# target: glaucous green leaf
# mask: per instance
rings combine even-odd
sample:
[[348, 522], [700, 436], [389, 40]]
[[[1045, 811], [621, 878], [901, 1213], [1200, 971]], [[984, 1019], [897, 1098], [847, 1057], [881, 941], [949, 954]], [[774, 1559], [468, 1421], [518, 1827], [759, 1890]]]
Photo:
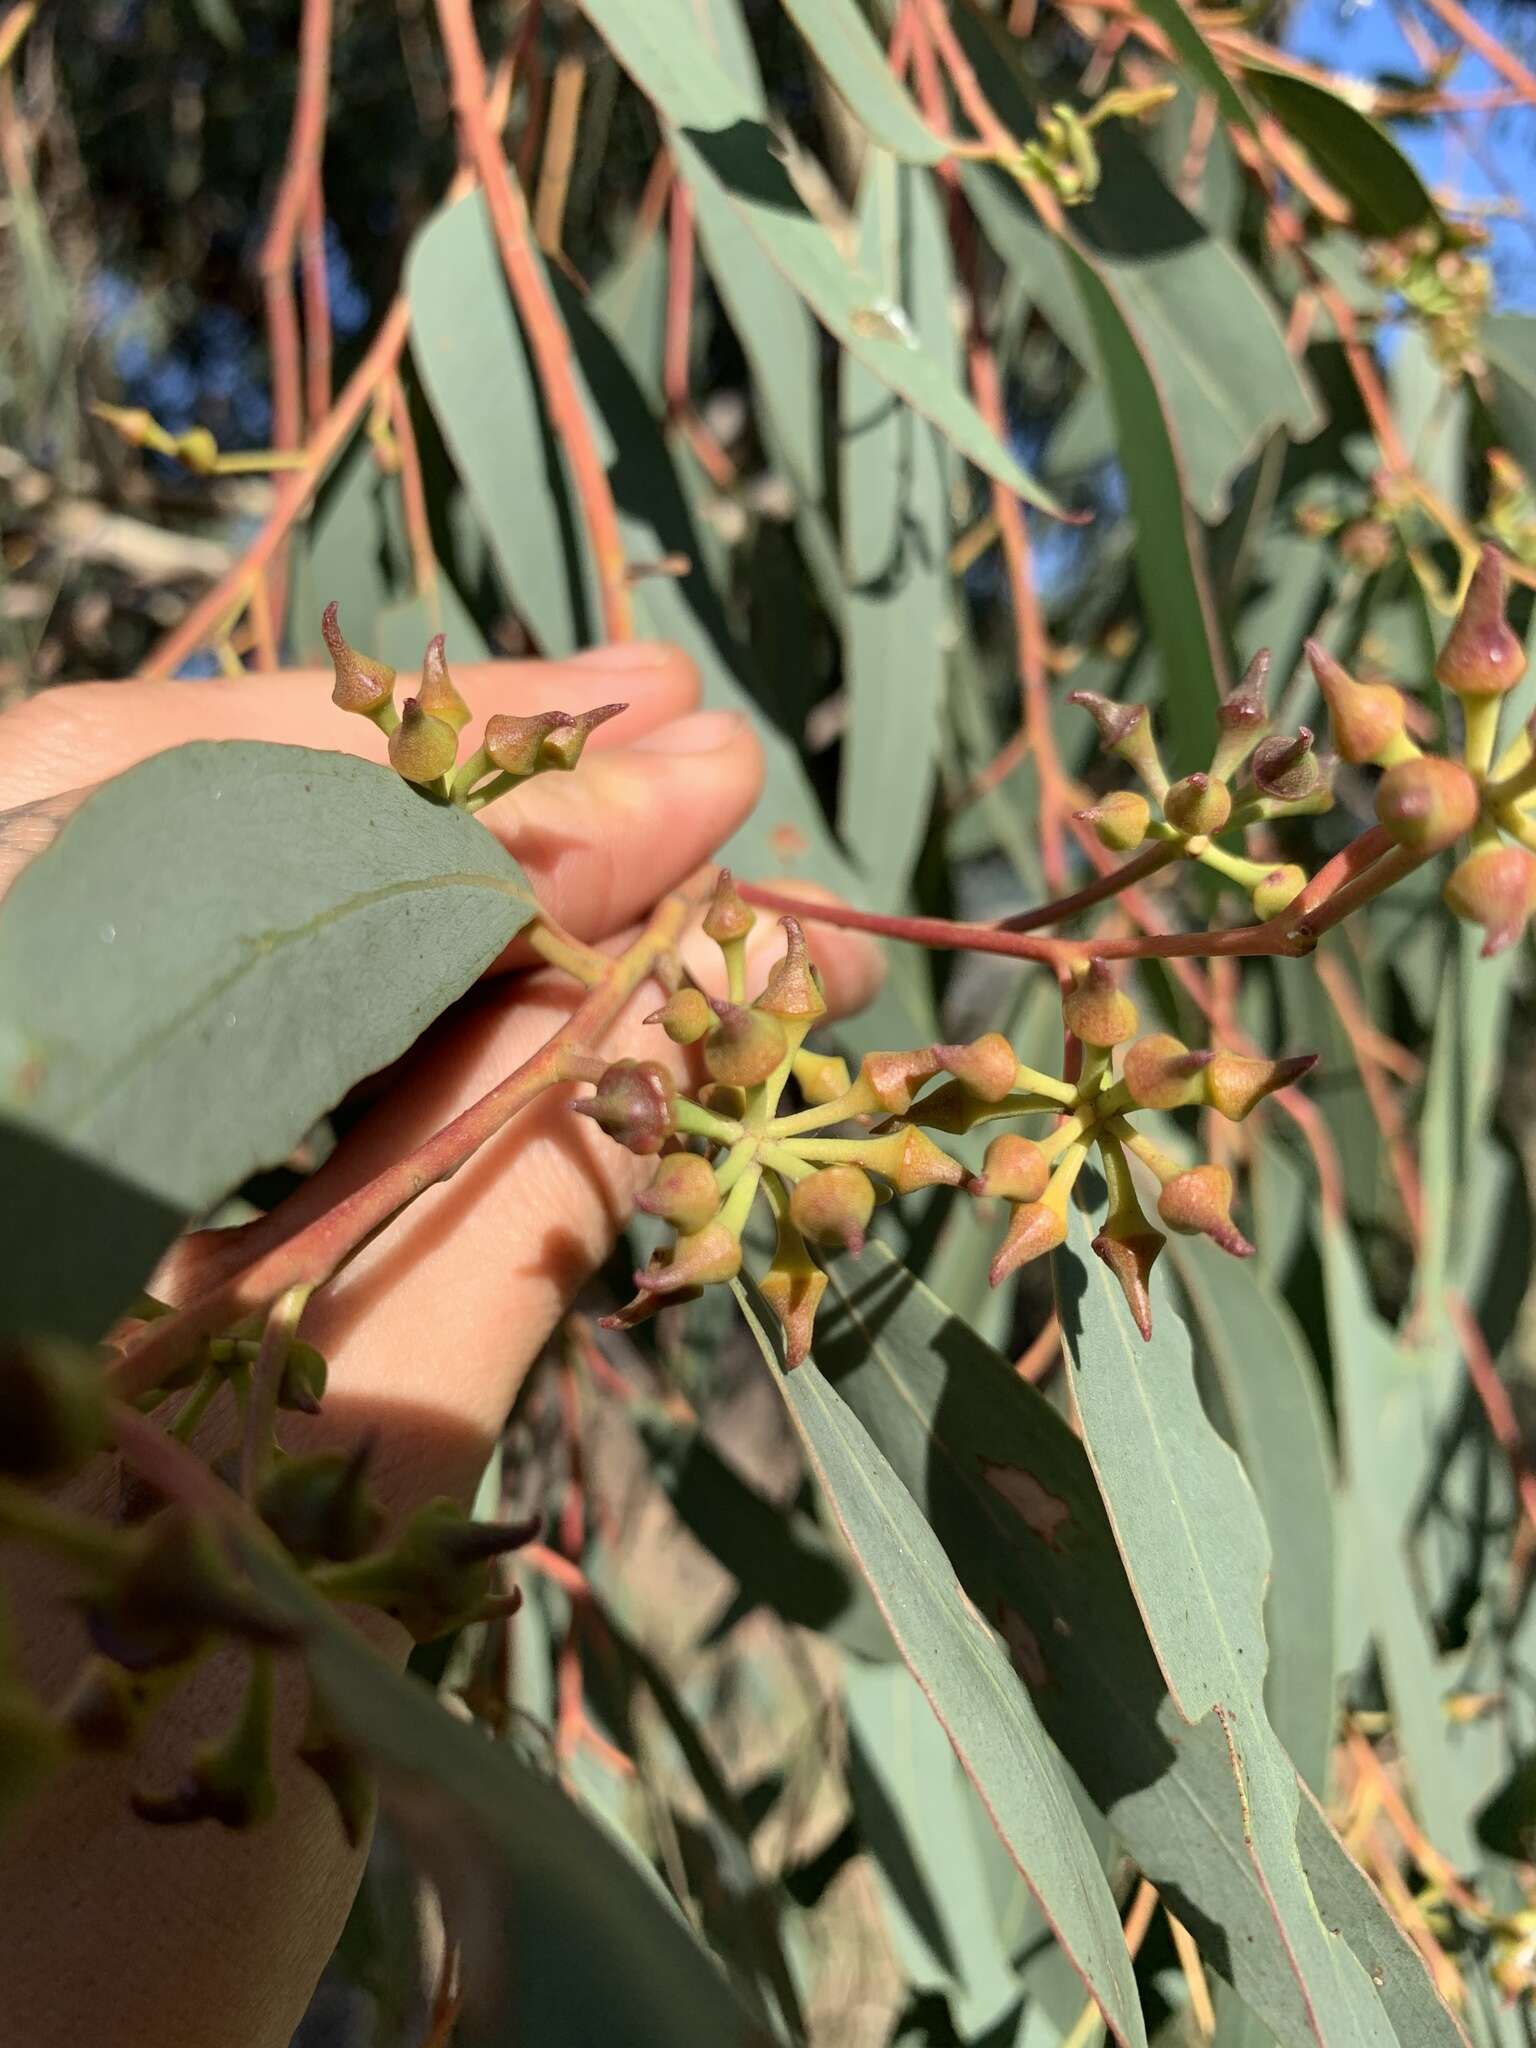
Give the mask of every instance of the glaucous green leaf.
[[[353, 1084], [394, 1060], [489, 965], [537, 909], [520, 868], [496, 838], [460, 811], [426, 802], [384, 766], [343, 754], [254, 742], [197, 742], [155, 756], [99, 788], [19, 877], [0, 906], [0, 1105], [23, 1128], [184, 1219], [205, 1211], [256, 1169], [278, 1163]], [[7, 1256], [40, 1259], [22, 1210], [23, 1236]], [[78, 1218], [78, 1242], [92, 1244], [105, 1214]]]
[[[898, 399], [862, 362], [845, 353], [841, 363], [840, 416], [842, 535], [846, 593], [843, 616], [844, 676], [849, 703], [839, 794], [839, 830], [881, 906], [899, 905], [925, 835], [934, 786], [948, 650], [949, 473], [945, 447], [934, 427]], [[951, 314], [954, 285], [943, 206], [931, 178], [871, 149], [867, 157], [858, 215], [858, 260], [896, 302], [911, 306], [918, 339], [959, 378], [959, 351]]]
[[1536, 474], [1536, 316], [1520, 313], [1499, 313], [1484, 319], [1479, 330], [1478, 345], [1489, 370], [1489, 408], [1497, 440], [1511, 452], [1529, 477]]
[[[981, 1612], [997, 1618], [1047, 1731], [1137, 1862], [1200, 1942], [1203, 1952], [1288, 2048], [1311, 2048], [1317, 2030], [1248, 1844], [1228, 1743], [1214, 1715], [1192, 1726], [1179, 1715], [1154, 1657], [1082, 1444], [1046, 1400], [879, 1246], [855, 1260], [835, 1259], [818, 1321], [815, 1356], [824, 1378], [857, 1417], [940, 1539], [963, 1591]], [[1301, 1797], [1295, 1847], [1320, 1912], [1357, 1958], [1399, 2040], [1416, 2048], [1455, 2048], [1460, 2038], [1417, 1954], [1292, 1772]]]
[[941, 1543], [894, 1472], [813, 1360], [786, 1374], [772, 1344], [742, 1295], [743, 1306], [818, 1480], [902, 1652], [1036, 1898], [1121, 2044], [1145, 2042], [1136, 1988], [1113, 1896], [1027, 1692], [1020, 1687], [989, 1622], [962, 1597]]
[[884, 51], [853, 0], [782, 0], [783, 6], [813, 50], [827, 76], [869, 138], [904, 161], [932, 166], [945, 154], [944, 145], [927, 126], [908, 95], [894, 77]]

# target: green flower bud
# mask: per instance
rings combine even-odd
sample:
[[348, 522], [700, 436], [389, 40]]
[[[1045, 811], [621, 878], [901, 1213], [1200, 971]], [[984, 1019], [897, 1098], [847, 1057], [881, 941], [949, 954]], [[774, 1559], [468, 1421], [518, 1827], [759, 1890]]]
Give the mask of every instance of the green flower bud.
[[545, 712], [526, 716], [501, 713], [490, 716], [485, 727], [482, 742], [486, 755], [498, 771], [522, 779], [539, 771], [541, 749], [564, 715], [558, 712]]
[[809, 957], [802, 927], [794, 916], [785, 916], [779, 921], [786, 934], [786, 954], [772, 969], [755, 1006], [763, 1013], [792, 1022], [807, 1024], [823, 1016], [827, 1007], [816, 970]]
[[495, 1559], [524, 1545], [539, 1532], [540, 1518], [517, 1524], [482, 1523], [467, 1519], [453, 1501], [441, 1497], [414, 1512], [389, 1548], [349, 1563], [320, 1567], [312, 1582], [331, 1599], [374, 1605], [400, 1622], [417, 1642], [431, 1641], [482, 1617], [493, 1596], [491, 1565]]
[[327, 1382], [328, 1370], [326, 1360], [314, 1346], [296, 1339], [289, 1347], [280, 1382], [278, 1400], [279, 1407], [285, 1410], [314, 1415], [319, 1414]]
[[696, 1234], [715, 1217], [720, 1206], [720, 1193], [714, 1172], [708, 1161], [698, 1153], [676, 1152], [661, 1158], [653, 1182], [638, 1196], [638, 1206], [648, 1214], [655, 1215], [685, 1234]]
[[783, 1063], [789, 1048], [783, 1025], [757, 1007], [747, 1008], [716, 999], [710, 1005], [719, 1023], [702, 1044], [703, 1062], [712, 1079], [731, 1087], [750, 1088], [767, 1080]]
[[797, 1229], [810, 1241], [824, 1245], [838, 1245], [855, 1255], [862, 1250], [875, 1203], [875, 1192], [867, 1174], [856, 1165], [829, 1165], [796, 1182], [790, 1194], [790, 1216]]
[[458, 734], [473, 715], [453, 683], [446, 661], [444, 635], [440, 633], [430, 640], [425, 653], [417, 701], [425, 713], [448, 725]]
[[571, 1105], [577, 1113], [590, 1117], [606, 1134], [633, 1152], [644, 1157], [658, 1152], [676, 1129], [672, 1078], [659, 1062], [622, 1059], [607, 1067], [591, 1098]]
[[1133, 1102], [1139, 1108], [1166, 1112], [1200, 1102], [1203, 1098], [1203, 1074], [1213, 1055], [1205, 1051], [1192, 1051], [1171, 1034], [1152, 1034], [1128, 1046], [1123, 1061], [1123, 1079]]
[[1314, 736], [1309, 728], [1302, 726], [1294, 736], [1274, 735], [1262, 741], [1253, 754], [1249, 772], [1254, 787], [1264, 796], [1281, 803], [1296, 804], [1315, 797], [1327, 786], [1324, 772], [1313, 750]]
[[1137, 1012], [1132, 999], [1119, 989], [1110, 970], [1103, 960], [1091, 959], [1079, 982], [1063, 996], [1063, 1014], [1067, 1028], [1085, 1045], [1103, 1049], [1111, 1048], [1132, 1038], [1137, 1028]]
[[1318, 642], [1309, 639], [1305, 644], [1306, 654], [1329, 710], [1334, 744], [1341, 759], [1353, 765], [1383, 764], [1412, 753], [1411, 741], [1406, 748], [1406, 707], [1401, 693], [1389, 683], [1365, 684], [1356, 681]]
[[388, 719], [392, 722], [392, 699], [396, 676], [394, 669], [354, 650], [346, 640], [340, 628], [338, 605], [334, 600], [324, 610], [321, 623], [322, 635], [331, 658], [334, 672], [333, 702], [340, 710], [369, 717], [382, 724]]
[[1254, 1247], [1240, 1234], [1230, 1214], [1233, 1186], [1231, 1174], [1215, 1164], [1207, 1163], [1173, 1174], [1162, 1186], [1157, 1205], [1160, 1218], [1172, 1230], [1182, 1235], [1205, 1234], [1230, 1255], [1246, 1258], [1253, 1255]]
[[685, 986], [673, 993], [663, 1005], [644, 1020], [647, 1024], [659, 1024], [673, 1043], [687, 1045], [696, 1043], [715, 1027], [716, 1019], [708, 999], [700, 989]]
[[230, 1636], [258, 1647], [284, 1647], [296, 1640], [292, 1623], [236, 1577], [209, 1526], [177, 1506], [164, 1509], [139, 1534], [135, 1556], [114, 1582], [82, 1602], [87, 1629], [96, 1650], [133, 1672], [184, 1662], [211, 1636]]
[[1229, 821], [1232, 805], [1230, 793], [1224, 784], [1196, 771], [1169, 787], [1163, 799], [1163, 815], [1175, 828], [1192, 836], [1208, 836], [1219, 832]]
[[756, 915], [738, 893], [730, 869], [722, 868], [718, 874], [712, 899], [703, 921], [704, 934], [721, 946], [745, 940], [757, 922]]
[[1043, 1149], [1037, 1142], [1019, 1134], [1007, 1133], [994, 1138], [986, 1148], [981, 1173], [969, 1180], [969, 1191], [976, 1197], [999, 1197], [1012, 1203], [1037, 1203], [1044, 1194], [1050, 1179], [1050, 1166]]
[[795, 1054], [792, 1070], [794, 1079], [806, 1105], [812, 1107], [823, 1106], [838, 1101], [850, 1091], [852, 1083], [847, 1063], [840, 1057], [809, 1052], [802, 1049]]
[[1435, 661], [1435, 676], [1443, 687], [1461, 696], [1501, 696], [1513, 689], [1523, 676], [1526, 665], [1525, 649], [1505, 618], [1506, 582], [1503, 556], [1493, 545], [1484, 545], [1455, 622]]
[[268, 1821], [277, 1809], [277, 1788], [272, 1762], [272, 1677], [270, 1657], [255, 1658], [244, 1704], [227, 1737], [201, 1752], [181, 1785], [168, 1795], [131, 1794], [131, 1805], [138, 1818], [158, 1825], [181, 1825], [207, 1819], [238, 1832]]
[[1117, 1139], [1107, 1135], [1100, 1142], [1110, 1200], [1106, 1220], [1090, 1246], [1115, 1277], [1142, 1338], [1149, 1341], [1152, 1324], [1149, 1285], [1152, 1270], [1166, 1240], [1152, 1227], [1141, 1206], [1122, 1148]]
[[366, 1475], [370, 1446], [366, 1441], [350, 1453], [330, 1452], [280, 1460], [261, 1484], [255, 1504], [262, 1519], [299, 1563], [307, 1565], [323, 1560], [346, 1562], [364, 1555], [377, 1541], [383, 1522], [382, 1512], [369, 1492]]
[[1251, 890], [1251, 900], [1256, 917], [1262, 922], [1266, 922], [1288, 910], [1305, 888], [1308, 880], [1305, 870], [1297, 864], [1283, 864], [1271, 870]]
[[593, 732], [628, 708], [624, 703], [614, 703], [574, 715], [556, 713], [556, 722], [544, 738], [539, 750], [538, 765], [542, 768], [569, 772], [576, 767]]
[[1212, 1056], [1204, 1072], [1204, 1099], [1210, 1107], [1229, 1120], [1242, 1121], [1262, 1099], [1300, 1080], [1317, 1065], [1318, 1054], [1306, 1054], [1275, 1060], [1246, 1057], [1223, 1051]]
[[1102, 845], [1111, 852], [1130, 852], [1143, 844], [1151, 821], [1151, 809], [1146, 797], [1134, 791], [1116, 791], [1108, 794], [1099, 803], [1074, 813], [1076, 819], [1091, 826]]
[[1491, 958], [1518, 940], [1536, 906], [1536, 857], [1522, 847], [1499, 843], [1474, 850], [1454, 870], [1444, 886], [1444, 900], [1458, 918], [1483, 927], [1486, 934], [1481, 956]]
[[1385, 772], [1377, 789], [1375, 807], [1378, 821], [1402, 845], [1425, 855], [1441, 851], [1469, 831], [1480, 813], [1479, 787], [1463, 764], [1438, 756], [1424, 756], [1396, 764]]
[[0, 1340], [0, 1476], [35, 1483], [50, 1483], [68, 1476], [107, 1442], [105, 1395], [101, 1370], [87, 1351], [50, 1340]]
[[1068, 701], [1086, 709], [1094, 719], [1104, 750], [1126, 761], [1155, 795], [1160, 798], [1167, 787], [1167, 778], [1152, 734], [1147, 707], [1143, 704], [1117, 703], [1095, 692], [1081, 690], [1070, 693]]
[[457, 756], [457, 736], [452, 726], [426, 712], [417, 698], [411, 696], [402, 705], [400, 723], [390, 736], [388, 746], [390, 764], [403, 779], [418, 786], [438, 781], [453, 770]]

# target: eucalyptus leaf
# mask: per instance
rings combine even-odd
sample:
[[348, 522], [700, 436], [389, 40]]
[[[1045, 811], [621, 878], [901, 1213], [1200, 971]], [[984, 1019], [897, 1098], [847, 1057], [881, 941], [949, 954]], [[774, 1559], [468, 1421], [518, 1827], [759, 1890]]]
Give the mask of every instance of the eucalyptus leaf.
[[926, 125], [915, 106], [894, 77], [884, 51], [853, 0], [781, 0], [784, 7], [810, 45], [832, 83], [868, 137], [900, 159], [930, 166], [944, 157], [945, 145]]

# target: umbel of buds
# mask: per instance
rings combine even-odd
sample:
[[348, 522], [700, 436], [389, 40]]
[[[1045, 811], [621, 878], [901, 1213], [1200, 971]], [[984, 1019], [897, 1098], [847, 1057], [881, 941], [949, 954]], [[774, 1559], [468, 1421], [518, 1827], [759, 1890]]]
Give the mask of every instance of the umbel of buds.
[[395, 706], [396, 670], [351, 647], [341, 629], [337, 604], [330, 603], [322, 616], [322, 633], [334, 670], [333, 702], [342, 710], [369, 718], [388, 736], [388, 759], [398, 776], [429, 800], [476, 812], [538, 773], [574, 770], [593, 731], [626, 708], [621, 704], [606, 705], [577, 714], [556, 710], [527, 714], [495, 713], [487, 720], [479, 744], [460, 762], [460, 737], [474, 716], [454, 683], [447, 663], [444, 635], [438, 634], [427, 644], [417, 691]]
[[1338, 753], [1353, 764], [1384, 769], [1374, 797], [1378, 821], [1404, 851], [1417, 860], [1450, 853], [1469, 840], [1444, 883], [1444, 900], [1456, 916], [1483, 929], [1485, 957], [1501, 952], [1519, 938], [1536, 908], [1536, 753], [1529, 724], [1499, 749], [1502, 704], [1526, 672], [1525, 648], [1507, 621], [1504, 557], [1492, 545], [1483, 547], [1435, 663], [1435, 679], [1460, 708], [1460, 756], [1423, 752], [1410, 733], [1407, 699], [1389, 682], [1358, 682], [1316, 643], [1308, 643], [1308, 656], [1328, 706]]
[[1115, 790], [1076, 815], [1111, 852], [1137, 852], [1137, 874], [1179, 859], [1195, 860], [1248, 892], [1255, 918], [1264, 921], [1284, 913], [1306, 885], [1306, 873], [1298, 867], [1251, 859], [1216, 843], [1222, 834], [1326, 809], [1332, 803], [1331, 766], [1316, 757], [1312, 732], [1304, 727], [1290, 735], [1272, 733], [1265, 693], [1271, 655], [1262, 649], [1250, 663], [1238, 685], [1218, 706], [1218, 737], [1209, 767], [1170, 782], [1144, 705], [1119, 703], [1089, 691], [1073, 692], [1070, 700], [1090, 712], [1105, 751], [1131, 768], [1148, 793]]
[[[723, 953], [731, 1000], [711, 1000], [684, 986], [648, 1020], [692, 1051], [707, 1079], [692, 1091], [672, 1085], [659, 1063], [624, 1059], [601, 1071], [591, 1097], [575, 1106], [631, 1151], [660, 1156], [639, 1205], [677, 1233], [636, 1276], [636, 1297], [606, 1321], [625, 1329], [742, 1271], [744, 1226], [759, 1198], [772, 1211], [776, 1244], [759, 1292], [781, 1326], [789, 1368], [808, 1356], [828, 1278], [818, 1258], [861, 1251], [881, 1202], [940, 1186], [967, 1186], [974, 1198], [1006, 1204], [1009, 1217], [991, 1270], [994, 1284], [1066, 1241], [1072, 1195], [1091, 1151], [1102, 1155], [1111, 1206], [1093, 1247], [1121, 1284], [1139, 1328], [1149, 1330], [1148, 1274], [1164, 1239], [1139, 1205], [1130, 1161], [1146, 1166], [1157, 1185], [1156, 1210], [1164, 1229], [1201, 1232], [1238, 1257], [1251, 1250], [1233, 1220], [1231, 1177], [1214, 1163], [1173, 1161], [1133, 1127], [1137, 1112], [1203, 1108], [1235, 1121], [1310, 1070], [1312, 1058], [1268, 1060], [1189, 1048], [1165, 1033], [1139, 1038], [1136, 1006], [1102, 959], [1087, 957], [1063, 994], [1063, 1019], [1082, 1056], [1073, 1081], [1025, 1066], [1003, 1034], [865, 1056], [856, 1074], [802, 1043], [826, 1005], [799, 923], [784, 918], [785, 950], [749, 1001], [744, 949], [756, 917], [722, 872], [703, 923]], [[971, 1175], [929, 1135], [1042, 1115], [1055, 1123], [1042, 1135], [1003, 1130], [988, 1143], [980, 1173]], [[1253, 691], [1227, 725], [1244, 757], [1265, 738]], [[1119, 744], [1144, 747], [1144, 720], [1110, 706], [1104, 717]], [[1293, 748], [1277, 772], [1291, 773], [1310, 747]], [[783, 1099], [795, 1087], [801, 1107]]]

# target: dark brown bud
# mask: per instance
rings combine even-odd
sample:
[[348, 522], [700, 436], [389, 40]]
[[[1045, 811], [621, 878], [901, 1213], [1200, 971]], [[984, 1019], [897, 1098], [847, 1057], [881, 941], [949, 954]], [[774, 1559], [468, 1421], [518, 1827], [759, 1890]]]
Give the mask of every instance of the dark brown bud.
[[660, 1024], [671, 1042], [683, 1045], [695, 1044], [715, 1027], [716, 1017], [707, 997], [698, 988], [686, 987], [674, 992], [663, 1005], [644, 1020], [647, 1024]]
[[638, 1206], [647, 1213], [660, 1218], [685, 1235], [697, 1233], [716, 1216], [720, 1205], [720, 1193], [714, 1172], [708, 1161], [698, 1153], [678, 1152], [662, 1157], [652, 1183], [638, 1196]]
[[453, 683], [446, 661], [444, 634], [438, 634], [429, 641], [424, 658], [417, 700], [424, 712], [448, 725], [458, 734], [469, 721], [472, 713]]
[[726, 945], [741, 941], [747, 937], [757, 922], [756, 915], [744, 901], [737, 890], [730, 869], [722, 868], [718, 874], [712, 899], [703, 921], [704, 934], [719, 944]]
[[1220, 1051], [1211, 1058], [1204, 1075], [1205, 1101], [1222, 1116], [1234, 1121], [1242, 1121], [1262, 1099], [1302, 1079], [1318, 1064], [1316, 1053], [1273, 1060], [1247, 1057]]
[[794, 916], [785, 916], [779, 921], [786, 934], [786, 953], [771, 970], [755, 1007], [769, 1015], [798, 1023], [809, 1023], [824, 1015], [827, 1007], [818, 976], [809, 956], [802, 927]]
[[1050, 1178], [1050, 1166], [1043, 1149], [1037, 1142], [1018, 1134], [1008, 1133], [994, 1138], [986, 1148], [981, 1173], [969, 1181], [969, 1191], [976, 1197], [998, 1197], [1013, 1203], [1036, 1203], [1043, 1197]]
[[1294, 736], [1278, 734], [1264, 740], [1255, 750], [1250, 767], [1251, 780], [1262, 795], [1281, 803], [1299, 803], [1317, 794], [1324, 784], [1323, 770], [1314, 752], [1314, 736], [1308, 727], [1300, 727]]
[[306, 1565], [320, 1561], [345, 1562], [363, 1556], [377, 1541], [383, 1522], [382, 1512], [368, 1489], [367, 1470], [371, 1446], [366, 1440], [349, 1453], [329, 1452], [280, 1460], [261, 1484], [255, 1503], [259, 1515], [297, 1561]]
[[1133, 1102], [1139, 1108], [1165, 1112], [1197, 1103], [1203, 1099], [1203, 1074], [1213, 1055], [1205, 1051], [1192, 1051], [1171, 1034], [1153, 1034], [1128, 1046], [1123, 1061], [1123, 1079]]
[[1223, 782], [1213, 780], [1206, 773], [1196, 772], [1171, 785], [1163, 799], [1164, 816], [1175, 828], [1192, 836], [1207, 836], [1221, 831], [1230, 817], [1232, 805], [1230, 793]]
[[1526, 658], [1522, 643], [1509, 626], [1505, 615], [1506, 581], [1503, 556], [1495, 546], [1484, 545], [1459, 612], [1437, 658], [1434, 673], [1443, 687], [1463, 696], [1501, 696], [1514, 688], [1525, 672]]
[[572, 1105], [576, 1112], [588, 1116], [616, 1141], [641, 1157], [656, 1154], [676, 1129], [672, 1078], [660, 1062], [621, 1059], [607, 1068], [592, 1097]]
[[1134, 791], [1116, 791], [1108, 794], [1099, 803], [1074, 813], [1076, 819], [1091, 826], [1102, 845], [1111, 851], [1129, 852], [1143, 845], [1151, 819], [1151, 809], [1146, 797]]
[[988, 1103], [999, 1102], [1013, 1091], [1017, 1083], [1019, 1061], [1011, 1042], [1001, 1032], [990, 1032], [966, 1044], [938, 1044], [933, 1049], [938, 1065], [953, 1076], [967, 1092]]
[[865, 1236], [875, 1205], [875, 1192], [867, 1174], [859, 1166], [838, 1164], [821, 1168], [795, 1184], [790, 1195], [790, 1216], [797, 1229], [813, 1243], [840, 1246], [855, 1256], [864, 1248]]
[[1484, 928], [1483, 958], [1493, 957], [1518, 940], [1536, 906], [1536, 857], [1522, 847], [1499, 843], [1474, 850], [1454, 870], [1444, 886], [1444, 900], [1457, 917]]
[[457, 756], [457, 736], [452, 726], [424, 711], [418, 698], [410, 697], [402, 704], [400, 723], [388, 740], [389, 763], [404, 780], [419, 786], [439, 780], [453, 769]]
[[1405, 703], [1401, 693], [1388, 683], [1364, 684], [1355, 680], [1317, 641], [1308, 639], [1305, 652], [1329, 709], [1334, 743], [1340, 758], [1353, 765], [1383, 764], [1400, 749], [1406, 733]]
[[732, 1087], [751, 1088], [767, 1080], [784, 1062], [789, 1046], [782, 1023], [756, 1006], [749, 1008], [714, 999], [710, 1005], [718, 1022], [703, 1043], [702, 1056], [705, 1067], [713, 1080]]
[[107, 1442], [106, 1410], [102, 1370], [87, 1351], [51, 1340], [0, 1340], [0, 1476], [35, 1483], [51, 1483], [72, 1473]]
[[1237, 1257], [1252, 1257], [1254, 1248], [1239, 1232], [1230, 1214], [1233, 1185], [1231, 1175], [1223, 1168], [1208, 1162], [1172, 1175], [1162, 1186], [1157, 1205], [1162, 1222], [1179, 1234], [1207, 1234], [1220, 1248]]
[[1085, 1045], [1103, 1049], [1111, 1048], [1132, 1038], [1137, 1028], [1137, 1011], [1132, 999], [1119, 989], [1107, 964], [1098, 958], [1091, 960], [1079, 982], [1063, 996], [1063, 1014], [1068, 1029]]
[[322, 634], [332, 661], [334, 672], [333, 703], [344, 711], [374, 718], [391, 703], [396, 677], [394, 669], [354, 650], [345, 639], [339, 624], [338, 604], [334, 601], [326, 606], [322, 616]]
[[1480, 811], [1478, 786], [1463, 764], [1438, 756], [1425, 756], [1400, 763], [1386, 770], [1377, 788], [1375, 806], [1377, 818], [1399, 843], [1419, 853], [1430, 854], [1445, 849], [1470, 830]]

